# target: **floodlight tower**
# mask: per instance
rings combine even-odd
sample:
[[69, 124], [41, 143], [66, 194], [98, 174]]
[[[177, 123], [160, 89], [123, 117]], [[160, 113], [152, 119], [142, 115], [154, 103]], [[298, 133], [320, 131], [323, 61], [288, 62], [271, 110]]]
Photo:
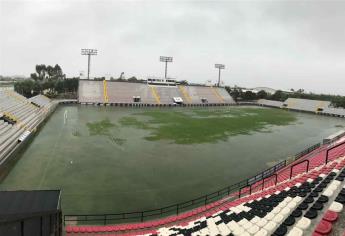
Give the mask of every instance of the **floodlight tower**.
[[89, 79], [90, 69], [90, 63], [91, 55], [97, 55], [97, 49], [81, 49], [81, 55], [87, 55], [88, 57], [88, 74], [87, 79]]
[[215, 68], [218, 68], [219, 72], [218, 77], [218, 82], [217, 86], [219, 87], [220, 85], [220, 81], [221, 69], [225, 69], [225, 65], [223, 64], [215, 64]]
[[161, 62], [165, 62], [165, 80], [167, 77], [167, 64], [168, 62], [172, 62], [173, 61], [173, 57], [160, 56], [160, 60]]

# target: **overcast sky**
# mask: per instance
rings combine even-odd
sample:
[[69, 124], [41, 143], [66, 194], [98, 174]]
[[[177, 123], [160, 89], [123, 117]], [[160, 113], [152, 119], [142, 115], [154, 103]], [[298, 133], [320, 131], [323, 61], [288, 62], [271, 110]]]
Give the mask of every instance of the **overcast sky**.
[[80, 55], [80, 48], [97, 48], [99, 54], [92, 58], [91, 76], [100, 76], [109, 75], [117, 77], [124, 71], [126, 77], [134, 76], [145, 78], [150, 75], [164, 76], [164, 65], [159, 62], [159, 55], [174, 56], [174, 62], [168, 65], [168, 76], [193, 82], [216, 81], [218, 75], [214, 63], [224, 63], [226, 67], [221, 76], [226, 85], [236, 85], [249, 87], [264, 86], [282, 89], [303, 88], [309, 91], [328, 93], [345, 94], [345, 1], [181, 1], [116, 1], [96, 0], [86, 1], [68, 0], [34, 1], [0, 0], [0, 75], [29, 75], [34, 69], [36, 64], [59, 64], [68, 76], [78, 76], [79, 72], [87, 70], [87, 58]]

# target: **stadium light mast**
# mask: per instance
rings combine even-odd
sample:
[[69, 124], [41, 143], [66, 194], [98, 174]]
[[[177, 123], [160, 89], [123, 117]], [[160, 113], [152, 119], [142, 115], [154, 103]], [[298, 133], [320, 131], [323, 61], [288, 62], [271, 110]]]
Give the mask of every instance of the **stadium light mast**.
[[89, 79], [90, 69], [91, 56], [93, 55], [97, 55], [97, 49], [81, 49], [81, 55], [87, 55], [88, 57], [88, 74], [87, 79]]
[[173, 57], [160, 56], [160, 60], [161, 62], [165, 62], [165, 80], [167, 77], [167, 64], [168, 62], [172, 62], [173, 61]]
[[220, 79], [221, 73], [221, 69], [225, 69], [225, 65], [223, 64], [215, 64], [215, 68], [218, 68], [219, 71], [218, 76], [218, 83], [217, 85], [219, 88], [220, 84]]

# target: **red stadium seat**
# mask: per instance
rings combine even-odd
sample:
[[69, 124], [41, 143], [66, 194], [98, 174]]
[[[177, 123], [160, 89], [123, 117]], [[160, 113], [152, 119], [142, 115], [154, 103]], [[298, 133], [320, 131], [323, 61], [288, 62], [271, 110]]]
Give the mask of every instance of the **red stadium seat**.
[[315, 230], [315, 232], [321, 234], [321, 235], [325, 235], [329, 234], [332, 230], [332, 224], [330, 222], [323, 220], [321, 220], [317, 226]]
[[338, 214], [335, 212], [329, 210], [324, 214], [323, 219], [324, 220], [330, 222], [335, 222], [338, 218]]

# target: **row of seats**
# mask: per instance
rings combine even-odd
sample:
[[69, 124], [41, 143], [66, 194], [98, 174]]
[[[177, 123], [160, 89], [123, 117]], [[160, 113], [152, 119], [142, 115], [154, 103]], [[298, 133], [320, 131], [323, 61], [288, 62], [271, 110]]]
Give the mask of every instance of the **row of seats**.
[[329, 184], [336, 176], [339, 170], [335, 168], [338, 162], [334, 161], [326, 166], [320, 168], [316, 168], [310, 172], [299, 176], [291, 180], [256, 194], [228, 204], [227, 206], [210, 216], [205, 216], [187, 223], [161, 228], [157, 230], [159, 235], [297, 235], [304, 235], [303, 232], [316, 230], [317, 218], [323, 208], [327, 206], [331, 210], [336, 210], [336, 203], [332, 203], [329, 207], [327, 204], [334, 188], [334, 185], [339, 186], [340, 182], [336, 180]]
[[326, 115], [337, 116], [345, 117], [345, 109], [341, 108], [336, 108], [330, 107], [331, 103], [331, 102], [326, 101], [310, 100], [306, 99], [288, 98], [287, 100], [283, 102], [264, 99], [260, 99], [255, 103], [261, 106], [264, 106], [280, 108], [285, 108], [292, 109], [300, 111], [315, 112]]
[[2, 163], [7, 155], [9, 153], [15, 148], [18, 143], [19, 138], [23, 135], [25, 131], [33, 132], [39, 123], [45, 118], [52, 108], [53, 104], [50, 99], [42, 95], [39, 95], [30, 99], [27, 99], [21, 95], [15, 92], [7, 90], [3, 90], [5, 91], [0, 91], [0, 163]]
[[319, 113], [323, 114], [328, 115], [345, 117], [345, 109], [341, 108], [334, 108], [329, 107], [325, 108], [322, 112]]
[[[78, 100], [81, 103], [133, 103], [133, 97], [140, 97], [141, 103], [152, 104], [173, 104], [173, 97], [181, 97], [185, 103], [189, 103], [198, 104], [202, 103], [202, 99], [206, 99], [208, 103], [236, 103], [224, 88], [207, 87], [199, 86], [156, 86], [139, 83], [117, 82], [107, 81], [107, 83], [103, 83], [103, 81], [81, 80], [79, 81]], [[104, 96], [105, 90], [108, 98]]]
[[[324, 203], [325, 197], [329, 198], [328, 184], [340, 176], [340, 171], [345, 165], [345, 144], [330, 153], [329, 163], [325, 166], [325, 153], [327, 146], [322, 147], [313, 153], [298, 160], [298, 162], [307, 158], [310, 162], [310, 170], [307, 174], [303, 163], [297, 165], [293, 172], [291, 179], [287, 172], [291, 172], [289, 168], [285, 168], [277, 172], [278, 178], [277, 184], [265, 185], [263, 189], [261, 187], [253, 193], [233, 201], [224, 199], [179, 215], [142, 223], [134, 224], [124, 224], [109, 226], [70, 226], [66, 227], [66, 232], [71, 235], [80, 234], [87, 232], [98, 233], [115, 232], [116, 234], [137, 235], [141, 235], [142, 230], [156, 230], [157, 232], [148, 235], [260, 235], [301, 235], [301, 224], [308, 219], [314, 217], [320, 207], [321, 202], [324, 206], [322, 210], [331, 207]], [[311, 221], [309, 231], [314, 230], [317, 221]], [[311, 201], [309, 197], [318, 198], [307, 204], [307, 209], [303, 203]], [[313, 202], [319, 202], [313, 207], [308, 205]], [[329, 186], [335, 185], [340, 186], [337, 182]]]
[[303, 111], [316, 112], [321, 109], [322, 110], [330, 106], [332, 102], [326, 101], [313, 100], [303, 99], [293, 98], [289, 98], [284, 102], [283, 107], [285, 107], [291, 109], [299, 110]]
[[258, 105], [272, 107], [281, 108], [283, 106], [283, 102], [270, 100], [264, 99], [259, 99], [257, 102]]
[[49, 107], [51, 104], [51, 99], [50, 99], [43, 95], [39, 95], [29, 98], [29, 101], [34, 104], [35, 104], [40, 107]]

